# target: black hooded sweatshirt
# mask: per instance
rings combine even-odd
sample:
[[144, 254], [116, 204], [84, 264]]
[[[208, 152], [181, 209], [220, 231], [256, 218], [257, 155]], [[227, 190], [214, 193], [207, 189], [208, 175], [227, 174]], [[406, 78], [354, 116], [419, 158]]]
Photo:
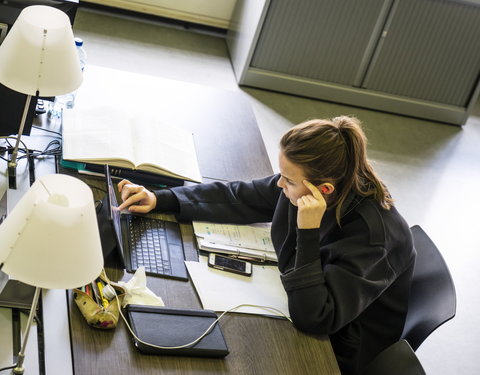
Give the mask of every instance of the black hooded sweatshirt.
[[271, 237], [278, 259], [278, 267], [281, 273], [281, 280], [288, 296], [289, 312], [295, 326], [305, 332], [329, 335], [340, 368], [343, 375], [358, 374], [381, 351], [398, 340], [403, 330], [416, 251], [408, 225], [395, 208], [386, 211], [371, 197], [364, 198], [351, 193], [342, 208], [340, 226], [336, 221], [334, 209], [327, 209], [318, 229], [297, 229], [297, 209], [282, 192], [277, 185], [279, 174], [269, 177], [248, 182], [213, 183], [155, 191], [157, 198], [156, 210], [173, 212], [180, 221], [196, 220], [223, 223], [245, 224], [259, 222], [271, 222]]

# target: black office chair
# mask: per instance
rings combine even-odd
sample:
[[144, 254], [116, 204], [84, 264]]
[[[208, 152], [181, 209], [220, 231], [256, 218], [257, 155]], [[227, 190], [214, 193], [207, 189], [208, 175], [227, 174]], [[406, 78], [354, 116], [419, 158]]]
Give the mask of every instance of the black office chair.
[[417, 254], [412, 283], [407, 316], [403, 332], [401, 338], [407, 340], [415, 352], [423, 342], [433, 331], [446, 322], [454, 317], [456, 312], [456, 293], [452, 277], [446, 264], [441, 254], [436, 246], [420, 226], [416, 225], [411, 228]]
[[376, 356], [373, 361], [369, 363], [362, 374], [363, 375], [427, 375], [415, 353], [407, 341], [402, 339], [389, 347]]

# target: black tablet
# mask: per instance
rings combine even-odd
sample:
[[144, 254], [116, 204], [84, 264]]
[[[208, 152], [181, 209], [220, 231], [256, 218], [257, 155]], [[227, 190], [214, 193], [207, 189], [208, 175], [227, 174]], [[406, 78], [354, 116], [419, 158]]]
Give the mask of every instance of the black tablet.
[[196, 344], [183, 348], [175, 348], [192, 342], [204, 333], [217, 318], [216, 312], [210, 310], [178, 309], [164, 307], [137, 305], [127, 305], [126, 309], [129, 322], [134, 332], [141, 340], [154, 346], [144, 344], [134, 338], [134, 343], [141, 353], [147, 354], [193, 356], [202, 357], [225, 357], [229, 352], [223, 335], [219, 325], [215, 324], [214, 328]]

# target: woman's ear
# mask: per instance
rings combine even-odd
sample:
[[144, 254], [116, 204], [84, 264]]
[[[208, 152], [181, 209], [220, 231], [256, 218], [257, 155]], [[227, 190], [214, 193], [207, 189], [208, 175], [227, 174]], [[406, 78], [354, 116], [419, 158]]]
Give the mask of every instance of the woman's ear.
[[319, 184], [318, 188], [322, 194], [330, 195], [331, 194], [334, 192], [335, 188], [332, 184], [328, 183], [324, 183], [320, 185]]

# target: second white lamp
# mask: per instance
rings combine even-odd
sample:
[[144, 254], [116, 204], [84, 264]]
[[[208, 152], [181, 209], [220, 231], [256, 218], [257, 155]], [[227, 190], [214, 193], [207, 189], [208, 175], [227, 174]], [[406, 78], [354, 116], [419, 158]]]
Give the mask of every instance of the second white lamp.
[[73, 91], [79, 87], [83, 79], [78, 55], [75, 46], [73, 33], [68, 16], [60, 10], [52, 7], [35, 5], [23, 9], [10, 31], [0, 46], [0, 83], [13, 90], [27, 95], [23, 114], [19, 128], [17, 139], [8, 165], [9, 173], [9, 188], [16, 188], [16, 171], [18, 150], [32, 96], [50, 97], [65, 94]]
[[70, 289], [87, 284], [99, 276], [103, 267], [103, 257], [92, 191], [85, 183], [71, 176], [59, 174], [45, 175], [36, 181], [17, 204], [0, 226], [0, 269], [11, 277], [36, 287], [21, 349], [18, 355], [18, 361], [13, 371], [14, 374], [24, 374], [23, 364], [26, 346], [42, 288], [55, 289]]

